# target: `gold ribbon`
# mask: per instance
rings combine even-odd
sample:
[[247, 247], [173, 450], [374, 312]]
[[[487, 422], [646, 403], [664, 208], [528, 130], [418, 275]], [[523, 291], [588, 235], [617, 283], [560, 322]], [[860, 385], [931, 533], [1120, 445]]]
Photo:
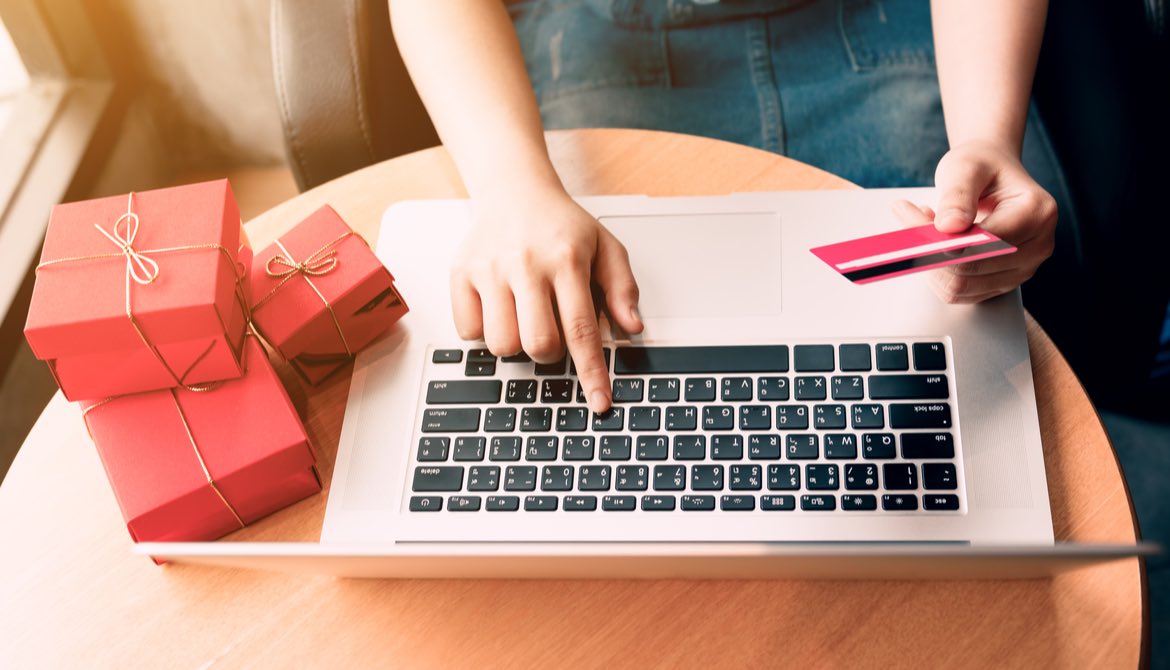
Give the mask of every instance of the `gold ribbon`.
[[350, 230], [325, 244], [301, 261], [294, 261], [292, 255], [278, 238], [275, 243], [282, 253], [273, 256], [266, 263], [266, 273], [271, 277], [280, 281], [264, 297], [254, 303], [253, 312], [257, 311], [291, 280], [298, 276], [302, 277], [327, 308], [345, 351], [349, 357], [354, 355], [349, 345], [334, 308], [311, 279], [315, 276], [324, 276], [337, 268], [340, 262], [335, 246], [355, 233]]
[[[125, 310], [129, 321], [141, 340], [171, 376], [177, 386], [183, 385], [184, 379], [214, 348], [214, 342], [180, 375], [169, 365], [158, 349], [146, 336], [132, 311], [131, 282], [144, 286], [153, 283], [161, 273], [159, 263], [146, 254], [163, 254], [183, 251], [204, 250], [220, 250], [232, 268], [237, 267], [236, 260], [228, 249], [217, 243], [178, 246], [146, 250], [138, 250], [133, 246], [140, 227], [139, 217], [134, 210], [134, 191], [128, 194], [127, 211], [116, 220], [109, 232], [96, 223], [93, 227], [120, 249], [111, 253], [69, 257], [42, 262], [34, 269], [37, 273], [48, 267], [62, 264], [123, 257], [126, 262], [125, 285]], [[236, 269], [236, 297], [244, 311], [245, 321], [250, 320], [250, 313], [243, 297], [242, 277]], [[124, 220], [126, 224], [124, 232], [119, 229]]]

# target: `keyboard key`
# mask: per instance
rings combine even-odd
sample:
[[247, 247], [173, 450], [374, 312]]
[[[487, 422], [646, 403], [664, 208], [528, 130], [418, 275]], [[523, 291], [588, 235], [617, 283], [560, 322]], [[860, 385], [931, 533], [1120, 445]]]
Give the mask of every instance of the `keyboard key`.
[[[610, 366], [612, 350], [605, 346], [602, 350], [605, 369], [606, 371], [610, 371]], [[577, 371], [575, 362], [570, 355], [569, 360], [569, 376], [577, 375]]]
[[604, 436], [600, 438], [599, 453], [600, 460], [607, 461], [622, 461], [629, 460], [631, 455], [631, 438], [628, 436]]
[[537, 470], [535, 466], [509, 466], [505, 469], [504, 480], [504, 489], [508, 491], [531, 491], [535, 490], [536, 484]]
[[521, 409], [520, 428], [521, 432], [546, 432], [550, 430], [552, 421], [552, 408], [548, 407], [526, 407]]
[[513, 404], [524, 404], [536, 402], [537, 386], [537, 380], [523, 379], [521, 380], [509, 380], [505, 396], [505, 402]]
[[790, 391], [789, 380], [785, 377], [760, 377], [758, 380], [758, 399], [762, 401], [765, 400], [773, 402], [785, 401], [789, 401]]
[[779, 459], [781, 455], [780, 436], [775, 434], [752, 434], [748, 436], [748, 458], [752, 460], [775, 460]]
[[653, 487], [655, 491], [668, 490], [684, 490], [686, 487], [686, 466], [682, 465], [656, 465], [653, 471]]
[[748, 377], [727, 377], [722, 380], [721, 387], [721, 400], [725, 402], [736, 401], [748, 401], [752, 400], [753, 394], [752, 378]]
[[819, 404], [814, 406], [814, 427], [817, 429], [841, 429], [845, 428], [847, 423], [845, 406], [838, 404]]
[[923, 496], [923, 507], [927, 510], [959, 510], [959, 501], [958, 496], [949, 494], [928, 494]]
[[795, 460], [814, 459], [819, 458], [819, 439], [817, 435], [813, 434], [790, 434], [786, 436], [785, 453], [787, 458]]
[[660, 429], [661, 425], [661, 409], [656, 406], [644, 406], [642, 407], [631, 407], [629, 411], [629, 423], [628, 427], [630, 431], [656, 431]]
[[778, 490], [799, 490], [801, 486], [801, 473], [799, 465], [776, 464], [768, 466], [768, 489], [773, 491]]
[[770, 407], [764, 406], [745, 405], [739, 407], [739, 430], [766, 430], [772, 428]]
[[678, 402], [680, 395], [680, 383], [678, 378], [652, 378], [649, 383], [648, 400], [652, 402]]
[[735, 460], [742, 459], [743, 455], [743, 441], [741, 435], [717, 435], [711, 437], [711, 458], [714, 460]]
[[673, 406], [666, 409], [666, 418], [665, 423], [667, 431], [694, 431], [697, 427], [697, 417], [696, 408], [692, 406]]
[[624, 427], [624, 408], [618, 407], [613, 407], [601, 414], [593, 413], [593, 430], [597, 432], [612, 431], [621, 431]]
[[438, 511], [442, 510], [443, 500], [441, 496], [412, 496], [409, 501], [409, 511], [416, 512]]
[[805, 466], [805, 485], [810, 490], [836, 490], [839, 488], [838, 467], [836, 464], [810, 464]]
[[525, 454], [525, 459], [529, 461], [551, 461], [556, 459], [559, 445], [559, 438], [555, 436], [532, 436], [527, 439]]
[[796, 372], [830, 372], [835, 369], [834, 356], [834, 349], [832, 345], [796, 345], [793, 349], [793, 367]]
[[877, 509], [877, 501], [876, 496], [868, 494], [846, 494], [841, 497], [841, 509], [848, 511], [872, 511]]
[[767, 511], [791, 511], [795, 509], [795, 496], [789, 495], [763, 495], [760, 499], [760, 505], [762, 510]]
[[877, 369], [880, 371], [897, 371], [908, 370], [909, 366], [908, 355], [908, 349], [905, 343], [881, 343], [876, 346], [876, 357]]
[[615, 488], [620, 491], [628, 491], [632, 490], [645, 491], [648, 485], [649, 471], [648, 466], [640, 465], [623, 465], [617, 467], [615, 484]]
[[582, 465], [579, 470], [577, 488], [582, 491], [608, 491], [610, 487], [611, 470], [611, 466], [607, 465]]
[[563, 459], [567, 461], [589, 461], [593, 459], [594, 454], [595, 438], [591, 436], [565, 436], [563, 443]]
[[462, 466], [430, 466], [426, 467], [415, 467], [412, 490], [416, 492], [456, 492], [462, 489], [464, 469]]
[[845, 489], [850, 490], [876, 490], [878, 487], [878, 474], [877, 465], [873, 464], [846, 464], [845, 467], [844, 481]]
[[733, 490], [760, 490], [762, 487], [762, 469], [760, 465], [730, 465], [728, 475], [729, 488]]
[[706, 454], [706, 437], [702, 435], [676, 435], [673, 439], [673, 455], [675, 460], [701, 460], [705, 458]]
[[857, 443], [856, 436], [852, 434], [826, 434], [824, 437], [824, 451], [826, 459], [853, 459], [857, 457]]
[[902, 463], [889, 463], [882, 466], [882, 477], [885, 489], [893, 491], [916, 490], [918, 486], [917, 468], [914, 464]]
[[429, 437], [424, 437], [419, 440], [419, 445], [417, 455], [417, 460], [421, 462], [446, 461], [448, 456], [450, 442], [449, 438]]
[[464, 375], [469, 377], [478, 376], [491, 376], [495, 374], [495, 361], [485, 362], [476, 362], [469, 357], [465, 365]]
[[453, 453], [453, 461], [481, 461], [484, 459], [486, 447], [486, 438], [482, 437], [460, 437], [455, 439]]
[[723, 490], [724, 469], [722, 465], [691, 465], [691, 482], [690, 486], [692, 490]]
[[642, 402], [644, 393], [644, 381], [641, 379], [619, 379], [613, 379], [612, 388], [612, 401], [615, 403], [625, 403]]
[[468, 351], [467, 356], [467, 361], [480, 362], [487, 362], [494, 363], [497, 361], [497, 357], [487, 348], [476, 348]]
[[685, 511], [710, 511], [715, 509], [715, 500], [714, 496], [708, 495], [685, 495], [681, 497], [681, 509]]
[[597, 497], [590, 495], [573, 495], [564, 497], [563, 506], [564, 511], [595, 511], [597, 507]]
[[509, 432], [514, 429], [516, 416], [516, 411], [514, 408], [502, 407], [492, 407], [487, 409], [485, 413], [484, 428], [484, 432]]
[[863, 404], [855, 404], [851, 406], [851, 424], [853, 429], [881, 429], [885, 427], [884, 407], [880, 404], [872, 403], [867, 403]]
[[720, 497], [720, 509], [726, 511], [751, 511], [755, 509], [755, 497], [750, 495], [724, 495]]
[[426, 404], [494, 403], [499, 402], [502, 390], [502, 382], [498, 380], [447, 380], [443, 381], [431, 381], [428, 385]]
[[947, 433], [905, 433], [900, 436], [902, 451], [902, 457], [908, 459], [953, 459], [955, 454], [952, 434]]
[[644, 495], [641, 499], [641, 509], [644, 511], [671, 511], [675, 509], [676, 503], [676, 498], [672, 495]]
[[732, 430], [735, 426], [735, 412], [733, 407], [724, 405], [722, 406], [705, 406], [702, 411], [703, 417], [703, 428], [707, 430]]
[[775, 408], [776, 420], [776, 428], [782, 430], [805, 430], [809, 428], [808, 409], [806, 405], [780, 405]]
[[450, 363], [460, 363], [463, 359], [463, 351], [459, 349], [438, 349], [433, 351], [432, 356], [432, 362], [437, 364]]
[[636, 509], [636, 498], [633, 496], [615, 496], [607, 495], [602, 498], [602, 509], [608, 511], [632, 511]]
[[541, 403], [554, 404], [567, 403], [571, 401], [574, 384], [573, 380], [569, 379], [547, 379], [542, 382], [541, 387]]
[[522, 443], [520, 437], [492, 437], [489, 458], [493, 461], [519, 461]]
[[948, 463], [927, 463], [922, 465], [922, 472], [923, 488], [930, 490], [956, 490], [958, 485], [956, 468], [954, 464]]
[[560, 407], [557, 411], [557, 415], [556, 430], [562, 432], [577, 432], [586, 430], [589, 425], [589, 418], [590, 414], [588, 408], [584, 407]]
[[524, 504], [525, 511], [556, 511], [559, 501], [557, 496], [546, 496], [530, 495], [525, 497]]
[[882, 496], [882, 509], [889, 511], [914, 511], [918, 509], [918, 500], [916, 495], [912, 494], [886, 494]]
[[529, 363], [533, 361], [525, 352], [521, 351], [521, 352], [511, 355], [501, 357], [500, 361], [504, 363]]
[[448, 511], [454, 512], [465, 511], [480, 511], [482, 499], [478, 496], [452, 496], [448, 498], [447, 505]]
[[862, 453], [864, 458], [871, 459], [892, 459], [896, 457], [896, 452], [893, 434], [887, 433], [866, 433], [862, 435]]
[[500, 468], [497, 466], [474, 466], [469, 469], [467, 487], [469, 491], [498, 491], [500, 475]]
[[835, 376], [831, 377], [832, 397], [835, 400], [859, 400], [864, 399], [864, 383], [861, 376]]
[[872, 366], [871, 361], [871, 350], [869, 344], [843, 344], [839, 346], [840, 362], [840, 369], [843, 371], [870, 371]]
[[565, 374], [566, 366], [566, 358], [561, 358], [560, 360], [549, 363], [536, 363], [534, 367], [535, 374], [539, 376], [560, 376]]
[[710, 402], [715, 400], [715, 378], [705, 377], [703, 378], [687, 378], [685, 381], [685, 392], [684, 397], [687, 402]]
[[637, 440], [637, 460], [665, 460], [668, 455], [668, 438], [662, 434], [657, 436], [639, 436]]
[[951, 427], [951, 413], [949, 404], [943, 403], [934, 403], [930, 404], [890, 404], [888, 409], [889, 415], [889, 424], [891, 428], [899, 429], [903, 428], [914, 429], [947, 428]]
[[920, 371], [941, 371], [946, 369], [946, 357], [944, 344], [940, 342], [935, 342], [931, 343], [913, 343], [914, 369]]
[[556, 466], [545, 466], [542, 468], [541, 481], [541, 489], [545, 491], [568, 491], [572, 490], [574, 480], [575, 468], [571, 466], [554, 465]]
[[800, 497], [801, 509], [805, 511], [830, 511], [836, 509], [836, 496], [829, 494], [807, 494]]
[[519, 508], [519, 498], [516, 496], [489, 496], [486, 501], [486, 511], [517, 511]]
[[823, 400], [827, 399], [827, 389], [825, 377], [821, 376], [799, 376], [795, 378], [795, 400]]
[[614, 371], [616, 375], [682, 374], [762, 372], [788, 372], [788, 347], [784, 345], [761, 345], [757, 346], [701, 346], [679, 347], [618, 347], [615, 357]]
[[909, 399], [947, 399], [950, 395], [946, 377], [939, 375], [923, 375], [907, 374], [905, 375], [874, 375], [870, 377], [870, 398], [876, 400], [890, 399], [894, 400]]
[[480, 408], [444, 408], [442, 409], [428, 409], [424, 411], [422, 429], [423, 433], [438, 432], [456, 433], [463, 432], [475, 432], [479, 428]]

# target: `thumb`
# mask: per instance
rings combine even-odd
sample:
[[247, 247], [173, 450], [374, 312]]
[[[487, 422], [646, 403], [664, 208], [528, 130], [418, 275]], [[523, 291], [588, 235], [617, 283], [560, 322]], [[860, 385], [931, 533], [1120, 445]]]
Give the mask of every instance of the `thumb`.
[[607, 231], [602, 229], [599, 234], [598, 250], [594, 263], [594, 278], [604, 293], [607, 307], [610, 314], [621, 328], [630, 334], [642, 332], [643, 324], [637, 310], [639, 290], [629, 263], [628, 253], [623, 245]]
[[940, 162], [936, 170], [935, 180], [939, 195], [935, 224], [938, 231], [946, 233], [959, 233], [973, 225], [978, 211], [978, 207], [981, 197], [994, 178], [994, 168], [987, 162], [948, 152]]

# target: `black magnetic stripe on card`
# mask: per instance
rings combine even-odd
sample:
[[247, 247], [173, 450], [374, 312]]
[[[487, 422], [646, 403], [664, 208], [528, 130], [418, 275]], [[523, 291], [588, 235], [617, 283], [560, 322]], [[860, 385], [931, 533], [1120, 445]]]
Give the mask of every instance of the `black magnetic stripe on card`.
[[997, 240], [985, 244], [975, 245], [956, 250], [949, 250], [901, 260], [844, 273], [843, 276], [854, 282], [945, 262], [957, 260], [986, 253], [1013, 248], [1010, 244], [1002, 240]]

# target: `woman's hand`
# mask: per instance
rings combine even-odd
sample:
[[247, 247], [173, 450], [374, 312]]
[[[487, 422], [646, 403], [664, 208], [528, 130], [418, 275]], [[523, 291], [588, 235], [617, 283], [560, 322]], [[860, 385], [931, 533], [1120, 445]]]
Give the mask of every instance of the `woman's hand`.
[[1039, 265], [1053, 252], [1057, 214], [1056, 200], [1032, 179], [1014, 154], [991, 143], [974, 141], [953, 147], [938, 163], [935, 178], [939, 202], [934, 210], [902, 200], [895, 205], [895, 214], [907, 225], [923, 225], [933, 223], [940, 232], [960, 233], [972, 226], [979, 214], [986, 214], [979, 226], [1019, 248], [1015, 253], [949, 266], [933, 273], [936, 292], [947, 303], [976, 303], [1009, 292], [1034, 275]]
[[554, 362], [563, 356], [565, 344], [574, 362], [584, 396], [592, 412], [604, 412], [611, 404], [610, 384], [602, 352], [597, 313], [591, 294], [591, 279], [601, 288], [611, 317], [627, 332], [639, 333], [643, 326], [637, 311], [638, 291], [625, 247], [602, 225], [561, 190], [527, 191], [522, 197], [495, 197], [489, 202], [473, 201], [475, 223], [456, 257], [451, 274], [451, 300], [457, 332], [465, 339], [483, 338], [491, 352], [499, 357], [524, 351], [537, 362]]

